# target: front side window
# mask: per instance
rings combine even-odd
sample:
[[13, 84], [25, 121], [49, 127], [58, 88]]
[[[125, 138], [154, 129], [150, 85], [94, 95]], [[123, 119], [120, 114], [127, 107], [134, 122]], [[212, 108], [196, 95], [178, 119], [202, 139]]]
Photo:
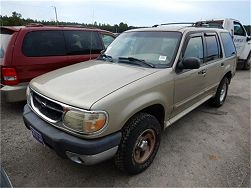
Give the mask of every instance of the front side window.
[[102, 34], [102, 38], [105, 48], [106, 48], [113, 42], [114, 38], [115, 37], [110, 36], [112, 35]]
[[54, 56], [59, 56], [67, 54], [66, 53], [64, 38], [62, 31], [34, 31], [26, 34], [26, 35], [23, 42], [22, 50], [25, 56], [32, 57]]
[[216, 40], [216, 35], [211, 35], [213, 36], [207, 36], [205, 37], [206, 45], [207, 52], [206, 61], [209, 61], [214, 60], [219, 58], [220, 56], [218, 45], [217, 38]]
[[183, 58], [194, 57], [195, 57], [201, 60], [201, 64], [203, 61], [203, 56], [204, 58], [203, 51], [203, 46], [202, 37], [194, 37], [190, 39], [188, 43], [185, 51], [184, 56]]
[[234, 35], [245, 36], [246, 36], [246, 34], [244, 29], [240, 23], [236, 22], [234, 22]]
[[97, 32], [87, 31], [64, 31], [65, 39], [66, 37], [66, 42], [67, 54], [72, 55], [81, 55], [93, 53], [93, 54], [98, 53], [103, 49], [101, 41]]
[[225, 33], [220, 33], [220, 34], [222, 41], [225, 54], [226, 57], [228, 57], [232, 56], [236, 54], [236, 51], [232, 38], [229, 33], [227, 33], [223, 32]]
[[[120, 58], [128, 58], [132, 60], [136, 59], [150, 63], [155, 67], [170, 67], [176, 54], [177, 49], [181, 37], [181, 33], [177, 32], [170, 32], [148, 31], [136, 31], [134, 32], [126, 32], [118, 36], [106, 50], [105, 55], [112, 57], [114, 61], [119, 61]], [[135, 63], [134, 61], [130, 63]]]

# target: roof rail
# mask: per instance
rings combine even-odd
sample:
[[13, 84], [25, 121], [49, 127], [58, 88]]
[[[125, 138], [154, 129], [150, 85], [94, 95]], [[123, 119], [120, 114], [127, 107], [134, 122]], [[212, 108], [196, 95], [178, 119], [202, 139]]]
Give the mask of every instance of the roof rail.
[[24, 26], [28, 27], [43, 27], [45, 25], [38, 23], [30, 23]]
[[56, 25], [59, 27], [78, 27], [81, 28], [86, 26], [80, 25]]
[[151, 26], [154, 27], [155, 27], [167, 25], [178, 25], [182, 24], [186, 25], [189, 24], [193, 25], [196, 23], [192, 22], [173, 22], [171, 23], [158, 24]]

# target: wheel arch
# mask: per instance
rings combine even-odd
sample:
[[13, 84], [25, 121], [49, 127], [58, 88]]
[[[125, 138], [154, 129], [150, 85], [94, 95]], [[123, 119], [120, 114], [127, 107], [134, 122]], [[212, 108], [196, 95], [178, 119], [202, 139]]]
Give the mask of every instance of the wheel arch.
[[223, 79], [225, 76], [228, 80], [230, 84], [232, 77], [233, 76], [231, 71], [229, 71], [224, 75]]
[[131, 118], [140, 113], [145, 113], [149, 114], [153, 116], [157, 119], [161, 126], [162, 130], [164, 129], [164, 124], [166, 112], [164, 105], [163, 105], [159, 103], [155, 103], [153, 104], [146, 106], [148, 107], [143, 107], [139, 110], [135, 112], [131, 115], [130, 116], [127, 120], [123, 126], [124, 127]]

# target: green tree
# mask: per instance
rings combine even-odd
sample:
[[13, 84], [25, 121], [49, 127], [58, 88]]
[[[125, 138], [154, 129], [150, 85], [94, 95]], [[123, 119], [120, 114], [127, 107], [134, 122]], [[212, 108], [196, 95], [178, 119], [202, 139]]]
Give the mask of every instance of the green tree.
[[[55, 21], [51, 21], [41, 20], [42, 21], [32, 19], [30, 18], [24, 19], [21, 14], [14, 11], [13, 13], [12, 11], [12, 16], [8, 17], [9, 16], [4, 16], [0, 15], [0, 22], [2, 26], [16, 26], [27, 25], [33, 23], [37, 23], [45, 25], [56, 25], [56, 23]], [[69, 25], [74, 26], [74, 25], [86, 27], [93, 27], [98, 28], [116, 33], [120, 33], [125, 31], [129, 29], [133, 29], [137, 27], [129, 26], [125, 23], [121, 22], [119, 25], [117, 24], [114, 25], [97, 23], [96, 20], [94, 23], [90, 24], [82, 23], [82, 24], [75, 22], [61, 22], [63, 21], [59, 22], [59, 25]]]

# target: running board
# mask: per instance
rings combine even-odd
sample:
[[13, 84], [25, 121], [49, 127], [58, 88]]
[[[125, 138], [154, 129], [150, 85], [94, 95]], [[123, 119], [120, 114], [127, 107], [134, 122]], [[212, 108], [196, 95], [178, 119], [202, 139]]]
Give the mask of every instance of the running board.
[[210, 95], [206, 97], [196, 103], [185, 110], [172, 118], [165, 122], [165, 124], [164, 128], [166, 128], [171, 125], [184, 116], [199, 106], [214, 96], [212, 95]]

